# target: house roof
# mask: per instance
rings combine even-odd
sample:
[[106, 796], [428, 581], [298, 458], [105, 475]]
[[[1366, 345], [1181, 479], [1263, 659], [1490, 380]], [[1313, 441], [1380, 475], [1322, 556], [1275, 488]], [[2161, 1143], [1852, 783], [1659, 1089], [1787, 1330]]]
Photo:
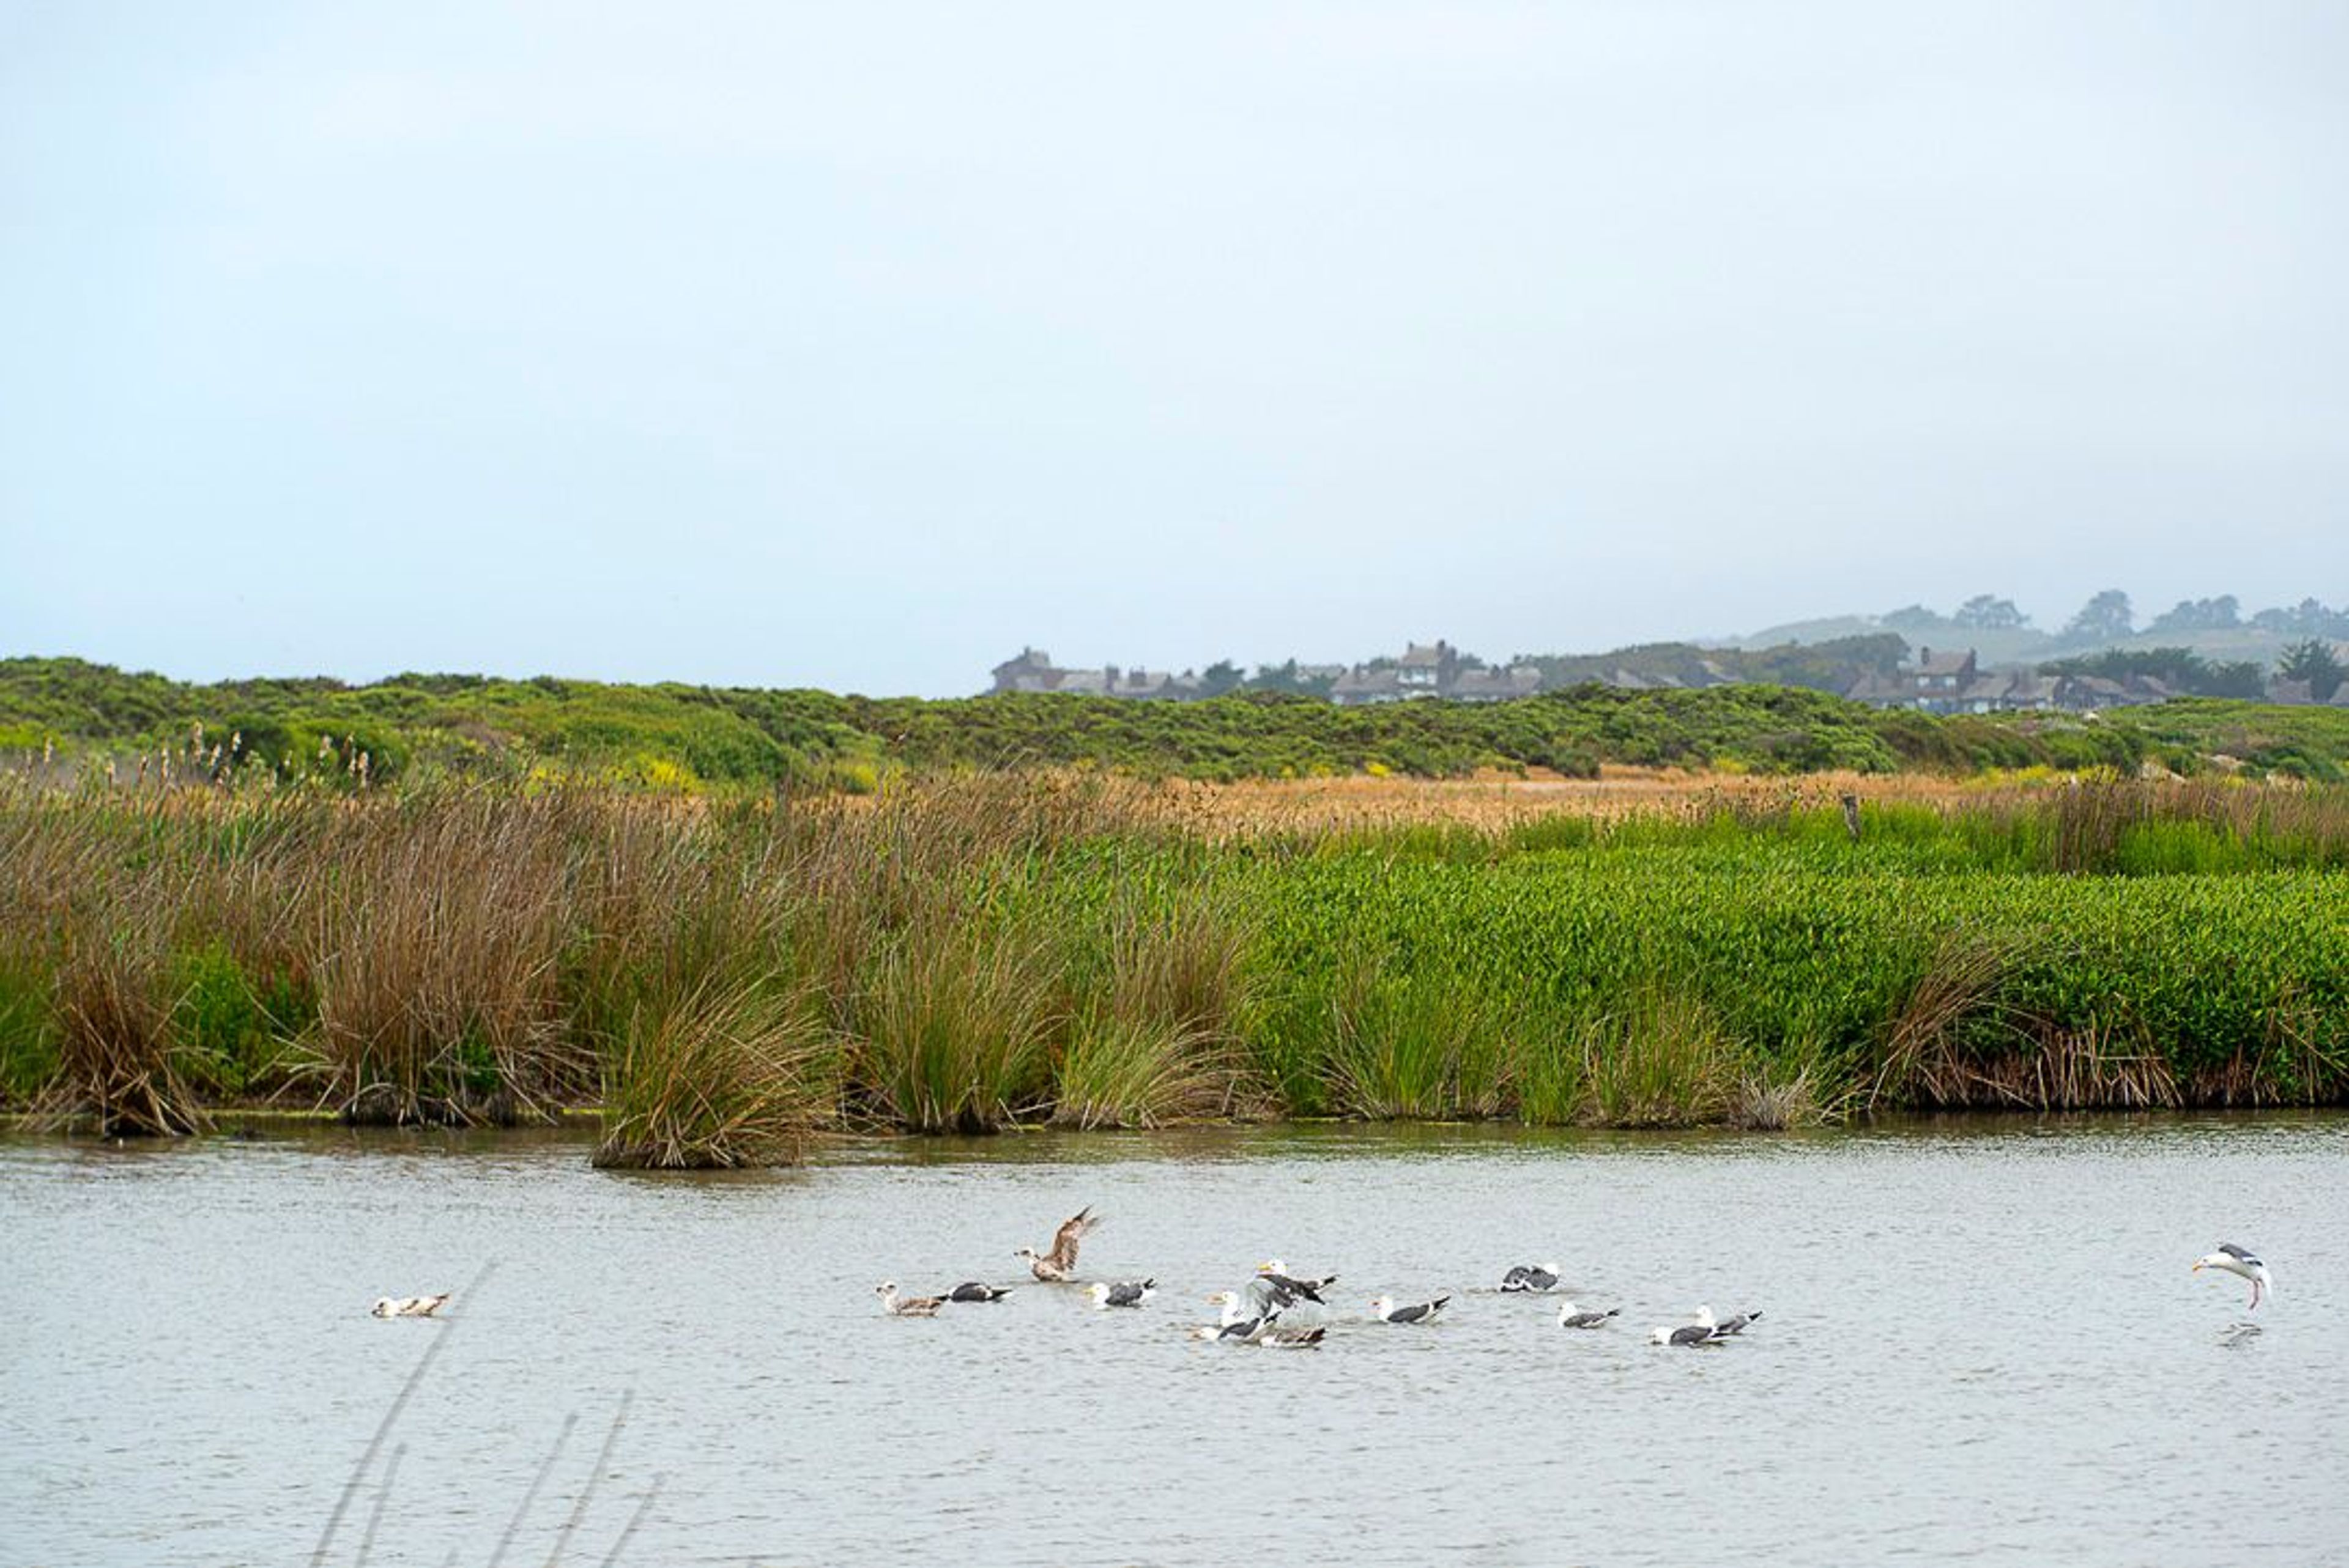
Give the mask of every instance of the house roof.
[[1370, 670], [1357, 665], [1339, 677], [1332, 686], [1332, 696], [1377, 695], [1400, 692], [1401, 684], [1398, 673], [1394, 668]]

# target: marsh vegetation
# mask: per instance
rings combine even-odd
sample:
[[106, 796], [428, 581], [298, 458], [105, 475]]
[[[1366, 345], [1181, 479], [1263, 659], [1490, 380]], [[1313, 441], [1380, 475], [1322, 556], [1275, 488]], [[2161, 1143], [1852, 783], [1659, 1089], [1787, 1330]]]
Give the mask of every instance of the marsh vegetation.
[[517, 1123], [599, 1106], [613, 1164], [719, 1164], [783, 1160], [828, 1130], [1142, 1127], [1206, 1118], [1501, 1119], [1542, 1124], [1791, 1126], [1875, 1109], [1954, 1107], [2080, 1108], [2339, 1102], [2349, 1077], [2349, 792], [2322, 788], [2121, 780], [1839, 803], [1798, 787], [1699, 792], [1609, 815], [1572, 810], [1296, 822], [1224, 810], [1199, 790], [1050, 774], [945, 777], [868, 797], [681, 799], [574, 787], [47, 789], [19, 779], [0, 790], [0, 1078], [13, 1105], [46, 1121], [161, 1134], [201, 1128], [208, 1107], [267, 1099], [373, 1122]]

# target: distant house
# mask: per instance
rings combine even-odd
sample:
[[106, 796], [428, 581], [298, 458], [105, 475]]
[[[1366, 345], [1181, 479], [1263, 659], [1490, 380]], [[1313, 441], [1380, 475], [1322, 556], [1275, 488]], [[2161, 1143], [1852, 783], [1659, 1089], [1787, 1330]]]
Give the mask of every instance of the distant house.
[[2155, 676], [2135, 676], [2123, 679], [2082, 675], [2051, 676], [2023, 670], [1982, 669], [1972, 648], [1961, 654], [1920, 649], [1918, 660], [1891, 675], [1870, 674], [1847, 690], [1847, 698], [1877, 707], [1907, 708], [1940, 715], [1980, 714], [2022, 711], [2088, 711], [2162, 702], [2178, 694]]
[[1194, 674], [1176, 675], [1136, 667], [1125, 671], [1113, 665], [1090, 668], [1065, 668], [1052, 665], [1048, 653], [1026, 647], [1019, 655], [993, 668], [991, 692], [1053, 693], [1149, 699], [1182, 700], [1204, 696], [1203, 684]]
[[1360, 706], [1401, 701], [1412, 694], [1404, 689], [1397, 670], [1392, 666], [1374, 668], [1359, 665], [1350, 668], [1336, 679], [1330, 689], [1330, 699], [1340, 706]]
[[1537, 695], [1541, 687], [1541, 672], [1537, 665], [1521, 664], [1504, 669], [1476, 668], [1459, 671], [1449, 690], [1442, 694], [1454, 700], [1469, 702], [1495, 702]]
[[1406, 696], [1441, 696], [1453, 683], [1458, 669], [1458, 654], [1445, 642], [1440, 639], [1433, 645], [1408, 645], [1405, 652], [1395, 663], [1396, 678]]
[[1024, 648], [1019, 656], [998, 665], [991, 671], [994, 693], [1055, 690], [1062, 672], [1051, 665], [1049, 654], [1033, 648]]
[[1464, 661], [1456, 649], [1441, 639], [1433, 645], [1408, 644], [1402, 656], [1372, 665], [1350, 666], [1337, 676], [1330, 688], [1331, 700], [1342, 706], [1363, 706], [1424, 698], [1439, 698], [1472, 702], [1493, 702], [1536, 695], [1543, 686], [1539, 666], [1525, 663], [1497, 670]]

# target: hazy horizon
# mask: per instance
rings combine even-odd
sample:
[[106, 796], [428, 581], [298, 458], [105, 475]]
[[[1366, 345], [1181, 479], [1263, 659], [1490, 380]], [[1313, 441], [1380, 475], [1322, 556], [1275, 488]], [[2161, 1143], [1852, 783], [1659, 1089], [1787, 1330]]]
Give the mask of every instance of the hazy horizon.
[[2338, 172], [2349, 146], [2349, 10], [2315, 3], [2221, 9], [2075, 6], [1273, 5], [1221, 16], [1058, 5], [631, 8], [117, 5], [49, 8], [0, 4], [0, 654], [65, 654], [191, 678], [434, 670], [956, 695], [1026, 645], [1075, 665], [1346, 661], [1438, 635], [1475, 653], [1586, 652], [1999, 593], [2053, 631], [2098, 589], [2125, 588], [2143, 621], [2181, 599], [2235, 593], [2245, 608], [2349, 596], [2349, 220]]

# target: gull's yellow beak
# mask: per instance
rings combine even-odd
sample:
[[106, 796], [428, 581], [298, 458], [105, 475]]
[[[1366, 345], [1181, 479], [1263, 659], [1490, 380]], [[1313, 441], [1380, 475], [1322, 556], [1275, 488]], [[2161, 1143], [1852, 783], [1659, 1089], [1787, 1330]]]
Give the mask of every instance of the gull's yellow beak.
[[2199, 1260], [2191, 1265], [2189, 1273], [2198, 1272], [2204, 1266], [2204, 1263]]

